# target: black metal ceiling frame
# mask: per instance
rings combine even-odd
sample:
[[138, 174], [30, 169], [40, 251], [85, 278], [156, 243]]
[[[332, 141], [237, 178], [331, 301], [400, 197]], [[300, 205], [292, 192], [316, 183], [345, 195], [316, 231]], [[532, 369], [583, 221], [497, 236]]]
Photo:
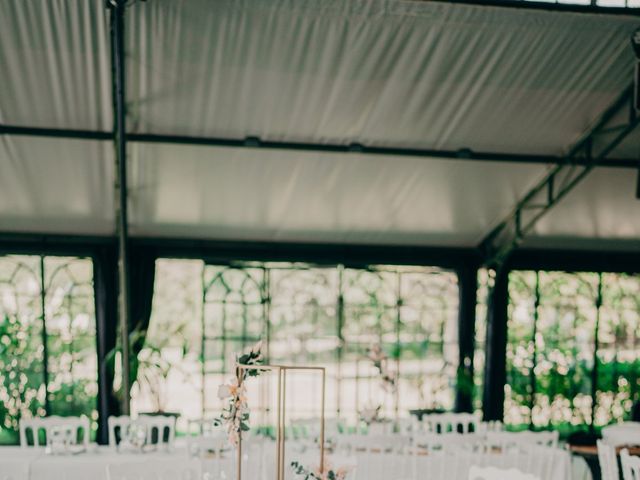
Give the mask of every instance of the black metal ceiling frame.
[[559, 3], [558, 0], [547, 1], [543, 0], [432, 0], [444, 3], [464, 4], [477, 6], [502, 7], [520, 9], [538, 10], [579, 13], [617, 15], [636, 16], [640, 15], [640, 9], [635, 7], [623, 6], [619, 7], [607, 6], [601, 6], [597, 4], [596, 0], [590, 0], [589, 4], [563, 3]]
[[[634, 86], [632, 83], [601, 116], [591, 129], [582, 136], [569, 151], [564, 161], [551, 168], [543, 178], [521, 198], [511, 212], [494, 228], [486, 235], [479, 245], [479, 249], [486, 265], [496, 268], [501, 266], [507, 259], [513, 250], [520, 245], [526, 235], [532, 231], [536, 223], [582, 181], [595, 167], [606, 163], [606, 158], [637, 126], [640, 120], [634, 105]], [[635, 169], [639, 164], [634, 160]]]
[[[437, 159], [490, 162], [504, 162], [522, 164], [534, 164], [561, 165], [567, 162], [567, 157], [545, 154], [523, 154], [498, 152], [476, 151], [466, 148], [451, 150], [365, 145], [358, 143], [347, 144], [279, 141], [263, 140], [257, 137], [249, 137], [242, 139], [144, 133], [126, 133], [127, 143], [149, 143], [257, 149], [323, 153], [328, 154], [355, 154], [408, 157], [419, 157]], [[82, 140], [105, 141], [113, 141], [113, 132], [71, 129], [64, 129], [0, 124], [0, 134], [5, 135], [46, 137]], [[637, 169], [637, 161], [633, 159], [616, 158], [607, 160], [595, 166]], [[577, 158], [573, 160], [576, 164], [587, 163], [586, 159]]]

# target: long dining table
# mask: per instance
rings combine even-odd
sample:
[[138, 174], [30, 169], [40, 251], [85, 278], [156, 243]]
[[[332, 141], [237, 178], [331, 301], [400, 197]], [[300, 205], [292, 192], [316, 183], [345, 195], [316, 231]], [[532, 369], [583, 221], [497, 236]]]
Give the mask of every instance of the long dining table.
[[[556, 448], [538, 457], [519, 454], [501, 455], [461, 453], [453, 457], [435, 455], [412, 458], [395, 454], [354, 454], [345, 459], [339, 455], [335, 456], [334, 465], [338, 466], [347, 463], [355, 467], [349, 480], [395, 480], [421, 478], [432, 480], [466, 480], [470, 465], [491, 465], [506, 468], [514, 467], [536, 474], [543, 480], [591, 480], [592, 476], [586, 463], [582, 458], [573, 456], [567, 450]], [[175, 465], [188, 460], [185, 447], [175, 448], [170, 451], [157, 451], [142, 454], [138, 453], [116, 452], [111, 447], [93, 445], [90, 451], [68, 455], [48, 455], [42, 449], [11, 447], [0, 447], [0, 478], [9, 472], [11, 480], [107, 480], [107, 467], [112, 464], [124, 465], [145, 462], [156, 465]], [[268, 454], [259, 459], [257, 455], [250, 459], [246, 457], [243, 479], [266, 480], [274, 477], [275, 465]], [[224, 458], [203, 460], [204, 471], [215, 472], [214, 479], [224, 472], [223, 478], [235, 479], [235, 458], [231, 451]], [[293, 459], [305, 461], [310, 466], [318, 462], [317, 455], [309, 453], [298, 454], [287, 451], [287, 464]], [[294, 480], [293, 472], [288, 470], [286, 478]]]

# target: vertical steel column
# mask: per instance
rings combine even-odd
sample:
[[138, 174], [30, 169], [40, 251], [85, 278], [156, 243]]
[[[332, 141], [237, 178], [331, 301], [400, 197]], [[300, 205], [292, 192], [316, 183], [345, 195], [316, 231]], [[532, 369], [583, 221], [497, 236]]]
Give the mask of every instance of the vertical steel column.
[[396, 336], [395, 340], [396, 342], [394, 354], [395, 358], [396, 378], [396, 385], [394, 391], [394, 421], [397, 426], [399, 417], [399, 408], [400, 396], [399, 387], [401, 368], [401, 359], [402, 349], [401, 340], [402, 318], [402, 309], [403, 305], [402, 292], [402, 285], [401, 274], [399, 271], [397, 275], [396, 316], [395, 335]]
[[484, 420], [503, 420], [505, 395], [504, 388], [506, 381], [506, 357], [508, 306], [508, 269], [500, 268], [496, 273], [495, 284], [489, 293], [487, 314], [486, 359], [484, 377], [483, 402]]
[[597, 406], [598, 376], [598, 358], [599, 336], [599, 331], [601, 316], [601, 310], [603, 302], [602, 289], [603, 283], [602, 272], [598, 272], [598, 281], [596, 303], [596, 317], [594, 337], [593, 368], [592, 367], [591, 386], [592, 408], [590, 431], [594, 433], [595, 427], [594, 423]]
[[119, 257], [118, 261], [119, 275], [119, 319], [121, 334], [122, 360], [122, 413], [128, 415], [130, 410], [130, 370], [129, 319], [130, 315], [128, 257], [128, 221], [127, 188], [126, 125], [125, 72], [124, 37], [124, 14], [126, 6], [126, 0], [108, 0], [110, 9], [112, 68], [113, 103], [114, 111], [114, 139], [117, 171], [117, 188], [118, 192], [116, 214], [118, 233]]
[[459, 296], [458, 325], [459, 361], [457, 372], [457, 378], [455, 408], [456, 412], [473, 412], [474, 377], [474, 367], [473, 363], [475, 346], [475, 316], [477, 293], [477, 280], [478, 270], [476, 266], [466, 265], [457, 269]]
[[201, 390], [200, 394], [201, 398], [201, 406], [202, 418], [206, 418], [206, 396], [205, 392], [206, 378], [206, 340], [207, 336], [206, 329], [205, 314], [207, 290], [207, 286], [205, 284], [205, 273], [206, 263], [203, 262], [201, 273], [201, 290], [202, 294], [201, 299], [201, 316], [200, 320], [201, 330], [200, 349], [201, 347], [200, 360]]
[[342, 398], [341, 394], [342, 384], [342, 363], [344, 352], [344, 345], [345, 345], [343, 329], [344, 325], [344, 308], [343, 285], [343, 272], [344, 268], [341, 264], [337, 266], [338, 276], [338, 296], [336, 308], [337, 322], [337, 334], [338, 338], [337, 357], [336, 399], [337, 411], [337, 418], [341, 419], [342, 407], [341, 402]]
[[40, 294], [42, 317], [42, 333], [41, 333], [43, 348], [43, 381], [45, 388], [45, 396], [44, 403], [45, 411], [47, 416], [51, 415], [49, 392], [48, 388], [49, 386], [48, 358], [48, 346], [46, 324], [46, 297], [45, 274], [44, 256], [40, 254], [40, 281], [41, 289]]
[[537, 347], [537, 339], [540, 301], [540, 272], [536, 270], [535, 274], [536, 284], [535, 282], [533, 319], [532, 340], [533, 346], [532, 363], [532, 367], [529, 375], [530, 387], [529, 412], [529, 429], [533, 431], [533, 421], [532, 414], [535, 404], [535, 399], [537, 391], [537, 379], [535, 373], [537, 362], [537, 356], [538, 352]]

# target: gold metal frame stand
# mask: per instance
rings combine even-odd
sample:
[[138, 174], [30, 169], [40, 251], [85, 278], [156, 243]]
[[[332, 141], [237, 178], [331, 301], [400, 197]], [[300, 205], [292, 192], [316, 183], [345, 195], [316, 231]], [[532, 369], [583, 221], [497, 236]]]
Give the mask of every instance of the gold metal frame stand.
[[[304, 366], [274, 365], [252, 365], [236, 364], [236, 373], [239, 386], [243, 381], [243, 370], [277, 371], [278, 377], [277, 406], [276, 463], [276, 480], [284, 480], [285, 476], [285, 440], [286, 396], [286, 375], [288, 370], [311, 370], [321, 372], [322, 378], [321, 401], [320, 450], [320, 471], [324, 473], [325, 447], [325, 403], [326, 371], [324, 367]], [[242, 480], [242, 432], [239, 432], [237, 451], [237, 480]]]

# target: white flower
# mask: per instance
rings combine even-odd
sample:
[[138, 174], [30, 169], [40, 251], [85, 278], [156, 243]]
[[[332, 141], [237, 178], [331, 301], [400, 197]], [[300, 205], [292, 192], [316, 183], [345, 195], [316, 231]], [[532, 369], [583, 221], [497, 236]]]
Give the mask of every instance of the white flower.
[[262, 340], [260, 340], [252, 347], [251, 352], [251, 353], [256, 354], [261, 352], [262, 346]]
[[230, 388], [229, 385], [224, 384], [220, 384], [218, 388], [218, 392], [217, 394], [219, 399], [223, 400], [228, 398], [232, 396], [232, 393]]

